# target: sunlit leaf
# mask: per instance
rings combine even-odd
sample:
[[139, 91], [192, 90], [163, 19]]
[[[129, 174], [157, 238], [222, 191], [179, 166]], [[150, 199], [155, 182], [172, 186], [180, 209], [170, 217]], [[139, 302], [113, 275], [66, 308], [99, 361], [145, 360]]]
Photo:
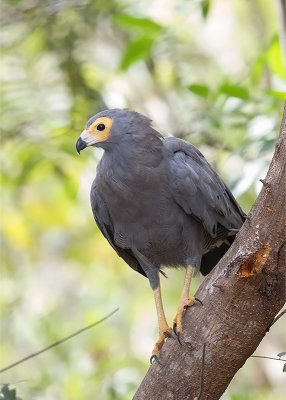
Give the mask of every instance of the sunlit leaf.
[[209, 88], [207, 86], [199, 84], [193, 84], [189, 86], [188, 89], [194, 93], [202, 97], [207, 98], [209, 94]]
[[271, 94], [270, 95], [276, 98], [281, 99], [285, 101], [286, 97], [286, 92], [282, 92], [273, 90], [269, 90], [268, 92], [267, 90], [267, 94]]
[[147, 37], [140, 37], [142, 38], [137, 38], [129, 42], [126, 48], [122, 58], [120, 68], [123, 70], [127, 69], [130, 65], [137, 61], [146, 59], [149, 57], [151, 48], [153, 44], [153, 40]]
[[248, 89], [239, 85], [234, 84], [226, 82], [220, 87], [220, 92], [229, 95], [227, 96], [237, 97], [243, 99], [248, 99], [249, 97], [249, 93]]
[[45, 42], [46, 36], [45, 38], [45, 33], [42, 29], [38, 28], [31, 32], [23, 43], [23, 50], [28, 53], [31, 58], [36, 57], [38, 57], [41, 52], [45, 50]]
[[162, 26], [156, 22], [150, 19], [146, 18], [142, 18], [134, 17], [130, 15], [126, 14], [116, 14], [113, 19], [116, 24], [121, 27], [128, 30], [132, 30], [144, 35], [144, 36], [151, 35], [155, 36], [159, 34], [162, 30]]
[[259, 57], [256, 61], [252, 67], [251, 72], [251, 78], [254, 85], [256, 85], [259, 83], [266, 65], [267, 64], [266, 59], [267, 51], [264, 51]]
[[202, 0], [201, 5], [202, 14], [204, 18], [205, 19], [206, 19], [209, 13], [210, 7], [210, 0]]
[[267, 59], [268, 63], [274, 72], [282, 78], [286, 78], [286, 65], [284, 65], [281, 48], [280, 45], [278, 35], [275, 35], [271, 43], [267, 52]]
[[254, 65], [252, 69], [252, 78], [254, 83], [257, 84], [260, 80], [263, 75], [263, 72], [268, 65], [271, 68], [273, 72], [280, 76], [282, 79], [286, 79], [286, 66], [283, 59], [282, 52], [280, 44], [278, 35], [274, 35], [273, 39], [271, 41], [269, 46], [262, 52]]

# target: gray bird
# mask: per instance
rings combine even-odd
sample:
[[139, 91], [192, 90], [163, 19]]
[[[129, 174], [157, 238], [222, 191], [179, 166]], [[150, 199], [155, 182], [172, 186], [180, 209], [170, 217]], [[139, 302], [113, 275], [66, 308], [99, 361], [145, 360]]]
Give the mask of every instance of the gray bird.
[[186, 268], [185, 280], [174, 324], [175, 333], [179, 336], [182, 331], [182, 316], [185, 308], [194, 304], [196, 298], [189, 298], [189, 290], [194, 269], [200, 270], [204, 276], [209, 273], [230, 246], [238, 230], [244, 222], [245, 216], [229, 189], [208, 163], [199, 150], [186, 141], [172, 137], [164, 137], [151, 127], [151, 120], [135, 111], [114, 109], [100, 112], [88, 121], [76, 144], [78, 153], [88, 146], [100, 147], [105, 150], [98, 165], [96, 177], [92, 184], [90, 196], [93, 215], [100, 230], [116, 252], [130, 267], [148, 278], [154, 294], [159, 326], [159, 338], [154, 347], [151, 359], [158, 359], [160, 350], [171, 329], [166, 320], [161, 295], [159, 273], [162, 267], [174, 267], [181, 266]]

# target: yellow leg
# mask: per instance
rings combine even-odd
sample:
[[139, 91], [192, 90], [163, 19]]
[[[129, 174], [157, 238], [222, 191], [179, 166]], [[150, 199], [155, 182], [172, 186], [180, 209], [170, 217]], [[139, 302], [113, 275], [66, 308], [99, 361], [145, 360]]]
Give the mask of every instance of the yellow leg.
[[162, 301], [160, 283], [159, 283], [158, 287], [153, 291], [154, 295], [155, 302], [157, 314], [159, 330], [159, 337], [156, 343], [152, 352], [151, 361], [154, 359], [158, 359], [159, 353], [166, 339], [170, 334], [172, 331], [167, 322], [165, 315]]
[[182, 331], [182, 317], [185, 309], [188, 307], [192, 306], [196, 301], [197, 300], [193, 297], [189, 298], [189, 292], [192, 278], [194, 269], [192, 266], [186, 266], [186, 271], [183, 289], [181, 295], [179, 305], [177, 311], [177, 313], [173, 321], [173, 326], [176, 333], [178, 337]]

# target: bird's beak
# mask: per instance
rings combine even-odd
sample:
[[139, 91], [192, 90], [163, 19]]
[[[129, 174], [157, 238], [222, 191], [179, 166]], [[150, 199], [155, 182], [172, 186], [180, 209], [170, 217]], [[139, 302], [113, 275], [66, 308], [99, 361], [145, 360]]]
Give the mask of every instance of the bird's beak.
[[84, 129], [81, 134], [78, 140], [77, 139], [76, 148], [78, 153], [80, 154], [80, 151], [86, 148], [86, 147], [94, 145], [98, 141], [96, 137], [90, 133], [89, 134], [88, 130]]
[[84, 149], [89, 146], [93, 146], [97, 144], [97, 143], [101, 141], [101, 138], [96, 136], [88, 131], [87, 129], [84, 129], [79, 138], [77, 141], [76, 146], [77, 151], [80, 155], [80, 151]]
[[87, 146], [86, 142], [80, 137], [79, 137], [76, 143], [76, 149], [78, 153], [79, 154], [81, 153], [79, 152], [87, 147]]

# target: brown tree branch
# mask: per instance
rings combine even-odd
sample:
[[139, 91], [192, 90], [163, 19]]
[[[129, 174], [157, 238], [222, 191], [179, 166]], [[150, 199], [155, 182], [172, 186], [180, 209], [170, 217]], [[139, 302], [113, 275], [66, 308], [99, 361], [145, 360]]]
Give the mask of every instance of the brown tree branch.
[[135, 395], [133, 400], [159, 400], [163, 399], [184, 400], [215, 400], [220, 398], [235, 374], [255, 350], [267, 332], [275, 316], [285, 303], [286, 295], [286, 125], [286, 102], [280, 134], [267, 176], [263, 182], [262, 190], [230, 250], [206, 278], [196, 294], [203, 304], [193, 306], [186, 311], [184, 318], [184, 331], [182, 337], [182, 346], [175, 338], [168, 338], [161, 351], [162, 366], [157, 363], [153, 363]]

